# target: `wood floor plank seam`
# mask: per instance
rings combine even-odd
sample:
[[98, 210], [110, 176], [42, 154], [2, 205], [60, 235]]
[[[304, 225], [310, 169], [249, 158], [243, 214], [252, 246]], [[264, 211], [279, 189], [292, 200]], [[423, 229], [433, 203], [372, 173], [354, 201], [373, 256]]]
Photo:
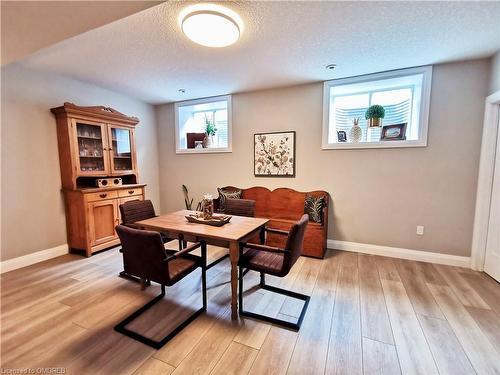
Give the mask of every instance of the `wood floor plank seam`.
[[332, 336], [332, 330], [331, 326], [333, 321], [333, 317], [335, 309], [337, 295], [338, 287], [337, 289], [338, 283], [338, 277], [336, 281], [336, 282], [333, 307], [331, 314], [330, 321], [330, 330], [328, 338], [327, 353], [327, 357], [325, 361], [324, 367], [323, 374], [325, 374], [327, 369], [328, 358], [330, 351], [330, 344]]
[[[497, 354], [496, 350], [485, 335], [483, 333], [478, 325], [463, 304], [461, 299], [457, 297], [450, 286], [445, 287], [434, 285], [430, 285], [430, 289], [444, 310], [445, 316], [469, 359], [472, 364], [475, 371], [480, 374], [500, 374], [500, 356], [497, 355], [497, 361], [494, 360], [495, 355], [493, 353]], [[477, 345], [481, 344], [482, 347], [478, 352]], [[494, 357], [491, 360], [490, 356]]]
[[426, 335], [425, 332], [424, 328], [422, 326], [421, 322], [418, 318], [418, 315], [416, 311], [414, 309], [415, 316], [417, 317], [417, 321], [421, 330], [423, 334], [423, 336], [426, 342], [434, 362], [436, 369], [438, 369], [438, 373], [439, 371], [439, 369], [438, 364], [436, 359], [436, 355], [431, 348], [431, 346], [429, 342], [429, 340]]
[[[382, 295], [383, 293], [385, 307], [386, 313], [389, 318], [389, 325], [391, 329], [391, 333], [393, 341], [394, 344], [393, 344], [396, 349], [396, 353], [401, 371], [402, 372], [401, 366], [401, 362], [399, 358], [399, 353], [397, 349], [396, 343], [394, 335], [394, 331], [393, 329], [391, 320], [389, 316], [389, 311], [387, 305], [387, 298], [383, 289], [383, 286], [382, 288]], [[379, 280], [381, 283], [382, 285], [382, 280], [380, 272], [378, 266], [377, 268], [377, 272], [379, 276]]]
[[[360, 295], [360, 282], [358, 266], [358, 254], [345, 252], [341, 259], [340, 268], [334, 303], [330, 325], [330, 331], [328, 353], [326, 361], [326, 368], [325, 373], [330, 374], [348, 373], [353, 374], [361, 374], [363, 370], [362, 355], [362, 329]], [[351, 299], [350, 293], [358, 294]], [[343, 342], [337, 342], [337, 340], [343, 340]]]
[[[434, 357], [437, 367], [438, 365], [438, 370], [440, 369], [437, 358], [436, 359], [437, 354], [434, 354], [431, 343], [430, 344], [430, 339], [427, 335], [426, 330], [422, 325], [421, 319], [433, 319], [437, 321], [441, 321], [449, 327], [452, 334], [454, 338], [460, 347], [465, 358], [466, 358], [469, 365], [474, 374], [477, 374], [468, 355], [464, 349], [460, 341], [455, 332], [446, 319], [444, 320], [438, 318], [425, 316], [426, 315], [417, 314], [418, 319], [428, 342], [428, 344]], [[460, 359], [456, 356], [460, 353], [454, 353], [455, 355], [454, 361], [460, 361]], [[464, 369], [461, 366], [461, 373]]]
[[[337, 276], [335, 281], [334, 298], [333, 308], [331, 313], [330, 320], [330, 329], [328, 337], [327, 352], [327, 356], [324, 365], [323, 374], [325, 374], [327, 369], [328, 358], [330, 351], [330, 345], [332, 333], [332, 326], [334, 311], [335, 311], [338, 288], [339, 278], [338, 276], [340, 272], [340, 264], [337, 264]], [[314, 287], [315, 289], [316, 285], [316, 283]], [[317, 284], [318, 280], [316, 280]]]
[[414, 311], [403, 284], [401, 281], [383, 280], [382, 283], [388, 306], [389, 314], [391, 322], [400, 324], [396, 327], [392, 324], [396, 347], [403, 374], [411, 374], [415, 373], [430, 374], [437, 374], [438, 371], [427, 341]]
[[87, 330], [89, 329], [73, 321], [71, 323], [83, 329]]
[[[360, 332], [360, 338], [359, 336], [360, 341], [361, 353], [360, 351], [361, 359], [361, 366], [362, 372], [364, 375], [364, 362], [365, 362], [363, 346], [364, 346], [363, 341], [363, 327], [361, 314], [362, 314], [361, 310], [362, 306], [361, 297], [361, 289], [359, 273], [359, 265], [358, 268], [358, 303], [360, 307], [359, 312], [359, 317], [358, 315], [359, 320]], [[358, 262], [359, 260], [359, 253], [358, 255]]]
[[[297, 344], [297, 338], [294, 343], [293, 350], [292, 349], [292, 354], [288, 360], [287, 367], [285, 374], [288, 374], [289, 373], [290, 363], [291, 365], [291, 360]], [[297, 337], [298, 339], [298, 336]], [[326, 364], [325, 365], [326, 367]]]
[[155, 357], [154, 354], [156, 353], [154, 353], [148, 358], [153, 358], [162, 362], [166, 364], [175, 368], [177, 367], [167, 362], [160, 358]]

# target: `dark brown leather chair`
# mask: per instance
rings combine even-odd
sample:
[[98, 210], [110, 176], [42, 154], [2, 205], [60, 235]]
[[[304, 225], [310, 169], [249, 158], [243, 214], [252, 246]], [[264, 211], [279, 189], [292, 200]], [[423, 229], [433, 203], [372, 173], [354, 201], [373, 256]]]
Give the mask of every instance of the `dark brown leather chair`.
[[[240, 245], [239, 278], [239, 311], [240, 315], [267, 321], [271, 323], [281, 325], [295, 330], [299, 330], [306, 312], [309, 303], [310, 297], [305, 295], [268, 285], [265, 282], [265, 274], [283, 277], [287, 275], [301, 254], [303, 246], [304, 235], [309, 219], [307, 214], [304, 214], [298, 222], [292, 226], [289, 232], [269, 228], [265, 231], [287, 236], [286, 245], [284, 249], [263, 245], [249, 243]], [[294, 323], [255, 313], [243, 310], [243, 279], [245, 274], [244, 269], [260, 272], [260, 288], [292, 297], [305, 301], [299, 317], [297, 323]]]
[[[155, 210], [151, 200], [137, 200], [133, 201], [129, 201], [119, 205], [119, 208], [121, 215], [122, 224], [129, 227], [137, 229], [143, 229], [135, 223], [136, 222], [156, 217]], [[132, 273], [125, 258], [123, 259], [124, 269], [119, 275], [124, 278], [138, 282], [139, 278]], [[161, 234], [162, 240], [165, 243], [171, 240], [163, 234]], [[148, 281], [146, 285], [150, 285]]]
[[154, 207], [150, 200], [135, 200], [133, 201], [129, 201], [124, 203], [119, 206], [120, 212], [121, 214], [122, 224], [131, 227], [138, 227], [134, 224], [139, 221], [155, 217], [156, 215]]
[[[226, 199], [225, 204], [225, 209], [223, 213], [226, 215], [242, 216], [247, 217], [255, 217], [255, 200], [239, 199]], [[225, 255], [219, 258], [208, 265], [207, 266], [207, 270], [219, 263], [223, 260], [229, 257], [229, 254], [225, 254]], [[216, 207], [216, 211], [219, 207], [219, 201], [217, 198], [215, 203]]]
[[207, 147], [206, 146], [206, 140], [207, 136], [206, 133], [186, 133], [186, 138], [187, 148], [190, 149], [194, 149], [196, 145], [195, 144], [196, 141], [200, 141], [203, 142], [203, 148]]
[[232, 199], [230, 198], [225, 200], [225, 207], [224, 214], [231, 215], [249, 217], [255, 217], [255, 201], [246, 199]]
[[[149, 280], [161, 284], [161, 294], [133, 313], [114, 327], [116, 331], [152, 347], [158, 350], [206, 309], [207, 302], [206, 297], [206, 244], [202, 242], [193, 244], [180, 251], [165, 250], [161, 237], [158, 232], [131, 228], [119, 224], [116, 229], [122, 244], [123, 256], [127, 263], [131, 272], [144, 280]], [[159, 301], [165, 296], [165, 286], [172, 286], [199, 267], [202, 271], [202, 307], [196, 311], [160, 341], [150, 339], [126, 328], [126, 326]], [[196, 256], [189, 253], [201, 246], [201, 257]]]

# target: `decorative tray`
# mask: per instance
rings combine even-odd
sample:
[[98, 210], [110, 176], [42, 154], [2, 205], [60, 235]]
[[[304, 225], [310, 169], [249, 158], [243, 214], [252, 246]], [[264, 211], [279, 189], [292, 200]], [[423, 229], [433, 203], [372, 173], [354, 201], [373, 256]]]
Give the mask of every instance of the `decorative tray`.
[[211, 219], [204, 219], [201, 215], [199, 216], [196, 214], [193, 214], [185, 216], [188, 221], [194, 223], [204, 224], [218, 227], [222, 226], [226, 224], [231, 220], [232, 216], [228, 215], [213, 215]]

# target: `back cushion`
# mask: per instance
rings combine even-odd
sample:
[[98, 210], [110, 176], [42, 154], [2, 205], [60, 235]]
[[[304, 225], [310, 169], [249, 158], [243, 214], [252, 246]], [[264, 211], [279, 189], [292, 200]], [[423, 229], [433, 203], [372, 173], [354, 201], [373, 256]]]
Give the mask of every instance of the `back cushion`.
[[221, 212], [225, 212], [226, 206], [226, 200], [229, 199], [241, 199], [242, 197], [242, 191], [238, 189], [232, 190], [234, 189], [228, 190], [227, 190], [223, 188], [217, 188], [219, 196], [218, 199], [219, 199], [219, 203], [218, 210]]

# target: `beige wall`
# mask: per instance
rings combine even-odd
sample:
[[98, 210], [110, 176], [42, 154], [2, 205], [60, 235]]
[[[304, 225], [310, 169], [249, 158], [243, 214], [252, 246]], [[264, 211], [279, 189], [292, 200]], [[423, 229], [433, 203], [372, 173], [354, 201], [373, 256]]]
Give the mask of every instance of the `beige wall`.
[[499, 51], [492, 57], [491, 62], [491, 71], [490, 82], [489, 93], [491, 94], [495, 92], [500, 90], [500, 51]]
[[[322, 102], [322, 83], [317, 83], [287, 88], [233, 95], [233, 152], [224, 154], [175, 155], [173, 104], [157, 106], [160, 160], [160, 193], [163, 213], [184, 207], [180, 184], [187, 184], [196, 202], [204, 191], [216, 194], [216, 187], [229, 184], [244, 187], [259, 185], [274, 188], [285, 186], [304, 191], [322, 189], [329, 191], [333, 198], [329, 232], [330, 239], [399, 247], [466, 256], [470, 255], [471, 239], [484, 104], [489, 82], [489, 60], [477, 60], [434, 67], [432, 87], [428, 147], [423, 148], [344, 150], [321, 150]], [[254, 178], [253, 173], [253, 133], [280, 130], [295, 130], [297, 134], [297, 178]], [[417, 224], [425, 226], [425, 236], [415, 234]]]
[[137, 116], [141, 121], [137, 127], [138, 162], [141, 182], [149, 184], [145, 193], [159, 206], [158, 158], [157, 137], [154, 107], [108, 90], [56, 75], [29, 70], [16, 63], [1, 69], [2, 78], [1, 118], [2, 130], [2, 187], [1, 191], [2, 205], [2, 237], [1, 260], [13, 258], [66, 243], [65, 217], [62, 197], [55, 121], [50, 108], [62, 105], [66, 100], [79, 105], [103, 105], [112, 107], [126, 114]]

